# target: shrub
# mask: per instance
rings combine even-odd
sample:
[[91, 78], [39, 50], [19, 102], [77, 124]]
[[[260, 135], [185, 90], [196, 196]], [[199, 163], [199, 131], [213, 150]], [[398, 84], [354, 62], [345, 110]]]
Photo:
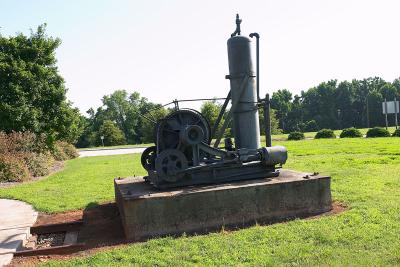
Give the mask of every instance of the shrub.
[[291, 132], [290, 134], [289, 132], [288, 139], [289, 140], [300, 140], [305, 139], [304, 133], [300, 132]]
[[340, 138], [354, 138], [361, 137], [363, 136], [361, 132], [357, 129], [353, 127], [351, 128], [349, 128], [343, 129], [340, 135]]
[[390, 135], [389, 131], [383, 128], [377, 127], [375, 127], [368, 130], [366, 135], [368, 138], [379, 137], [389, 137]]
[[46, 143], [46, 136], [42, 135], [38, 136], [29, 132], [12, 132], [8, 134], [0, 131], [0, 181], [6, 182], [15, 181], [23, 181], [28, 179], [32, 176], [43, 176], [48, 174], [54, 162], [54, 158], [61, 161], [74, 158], [78, 156], [78, 154], [74, 146], [68, 143], [59, 141], [54, 143], [51, 149]]
[[[59, 160], [66, 160], [75, 158], [79, 156], [79, 154], [74, 146], [66, 142], [61, 141], [57, 141], [55, 145], [55, 149], [56, 148], [58, 153], [58, 157], [61, 158], [63, 158]], [[57, 159], [56, 155], [55, 158]]]
[[0, 132], [0, 153], [4, 154], [5, 153], [19, 153], [32, 152], [39, 153], [48, 150], [45, 140], [45, 135], [38, 136], [33, 133], [29, 132], [12, 132], [8, 134], [4, 133], [5, 132]]
[[8, 154], [1, 154], [0, 157], [0, 182], [18, 182], [27, 180], [30, 176], [29, 171], [23, 159], [20, 155], [7, 153]]
[[318, 131], [319, 129], [319, 127], [316, 121], [314, 120], [310, 120], [305, 123], [305, 131], [307, 132], [311, 132]]
[[328, 138], [336, 138], [336, 136], [333, 131], [334, 130], [328, 129], [323, 129], [319, 131], [318, 131], [316, 135], [315, 134], [315, 139]]
[[75, 158], [79, 156], [79, 155], [75, 147], [72, 145], [68, 143], [61, 141], [57, 141], [53, 147], [52, 152], [53, 157], [58, 161], [62, 161]]
[[59, 161], [63, 161], [68, 159], [68, 157], [64, 151], [62, 147], [56, 144], [55, 144], [51, 152], [55, 160]]
[[50, 173], [51, 167], [52, 167], [54, 162], [54, 158], [48, 153], [29, 153], [25, 155], [24, 160], [29, 171], [32, 177], [33, 176], [44, 176]]
[[400, 128], [396, 129], [392, 135], [394, 137], [400, 137]]

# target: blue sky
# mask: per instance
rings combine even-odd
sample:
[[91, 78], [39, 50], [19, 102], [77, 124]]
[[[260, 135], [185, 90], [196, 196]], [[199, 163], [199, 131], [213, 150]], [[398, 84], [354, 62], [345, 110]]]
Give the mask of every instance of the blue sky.
[[177, 99], [226, 96], [230, 84], [223, 78], [228, 72], [226, 42], [234, 28], [235, 15], [238, 11], [242, 19], [242, 32], [247, 35], [252, 32], [258, 32], [261, 36], [261, 50], [260, 83], [262, 94], [285, 88], [297, 93], [328, 79], [348, 79], [378, 76], [390, 81], [400, 76], [400, 35], [398, 31], [400, 24], [400, 0], [342, 0], [222, 1], [112, 1], [0, 0], [0, 33], [6, 36], [19, 32], [28, 33], [30, 28], [36, 28], [39, 24], [47, 23], [49, 35], [61, 38], [62, 44], [57, 52], [59, 70], [65, 79], [68, 89], [68, 97], [83, 113], [90, 107], [101, 106], [101, 97], [117, 89], [125, 89], [130, 92], [137, 91], [154, 102], [165, 103]]

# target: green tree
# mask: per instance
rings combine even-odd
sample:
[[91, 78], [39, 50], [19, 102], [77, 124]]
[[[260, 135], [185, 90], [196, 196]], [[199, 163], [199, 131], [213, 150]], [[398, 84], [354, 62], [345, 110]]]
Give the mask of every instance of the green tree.
[[7, 132], [16, 131], [31, 131], [38, 134], [46, 133], [50, 144], [55, 140], [64, 140], [70, 142], [75, 142], [83, 130], [78, 110], [71, 107], [71, 103], [66, 100], [66, 90], [63, 79], [57, 71], [55, 52], [61, 42], [58, 38], [48, 37], [45, 32], [45, 24], [38, 27], [36, 32], [31, 31], [30, 36], [26, 36], [21, 33], [15, 36], [7, 37], [0, 36], [0, 130]]
[[[205, 101], [201, 106], [200, 111], [202, 115], [206, 118], [210, 125], [210, 127], [213, 127], [217, 119], [221, 109], [221, 105], [215, 100], [211, 100], [213, 101]], [[223, 123], [223, 121], [221, 121], [220, 124], [221, 126]]]
[[141, 117], [141, 125], [140, 129], [141, 135], [141, 139], [142, 143], [154, 143], [156, 142], [155, 137], [155, 130], [156, 124], [153, 122], [159, 120], [165, 117], [168, 113], [168, 111], [160, 105], [156, 105], [151, 109], [155, 109], [153, 111], [149, 112], [144, 115], [145, 117], [149, 119], [143, 119], [145, 118]]
[[291, 109], [291, 106], [292, 94], [289, 90], [285, 89], [281, 89], [273, 93], [271, 99], [271, 108], [275, 110], [276, 110], [276, 114], [277, 118], [279, 121], [279, 125], [282, 130], [286, 132], [287, 130], [286, 124], [287, 122], [287, 116]]
[[[282, 131], [279, 127], [279, 120], [277, 119], [276, 112], [274, 109], [270, 109], [270, 114], [271, 130], [271, 134], [278, 134], [282, 133]], [[259, 111], [259, 115], [260, 133], [261, 135], [265, 135], [265, 129], [266, 131], [264, 116], [264, 111], [265, 110], [261, 109]]]
[[105, 120], [101, 126], [98, 133], [96, 143], [97, 141], [97, 145], [101, 145], [101, 136], [105, 137], [104, 138], [104, 145], [107, 146], [119, 145], [126, 144], [126, 140], [123, 133], [116, 125], [116, 124], [109, 120]]

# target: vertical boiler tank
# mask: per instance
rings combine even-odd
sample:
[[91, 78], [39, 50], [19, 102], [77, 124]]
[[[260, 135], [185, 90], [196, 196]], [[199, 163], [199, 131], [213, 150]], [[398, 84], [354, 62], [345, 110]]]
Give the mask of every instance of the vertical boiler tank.
[[[232, 100], [232, 103], [238, 102], [237, 108], [233, 112], [233, 125], [236, 149], [244, 148], [253, 149], [260, 149], [260, 135], [259, 116], [257, 106], [257, 97], [255, 75], [251, 53], [251, 40], [244, 36], [238, 35], [230, 38], [227, 42], [228, 50], [229, 70], [230, 88]], [[244, 79], [247, 79], [247, 83], [242, 85]]]

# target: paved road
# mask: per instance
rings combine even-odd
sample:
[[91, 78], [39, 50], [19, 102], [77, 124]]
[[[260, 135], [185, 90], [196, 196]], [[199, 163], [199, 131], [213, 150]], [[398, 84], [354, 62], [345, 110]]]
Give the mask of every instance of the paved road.
[[13, 253], [19, 249], [28, 238], [30, 234], [30, 227], [35, 223], [38, 214], [32, 207], [32, 206], [20, 201], [4, 199], [0, 199], [0, 267], [9, 264], [13, 257]]
[[79, 151], [80, 157], [100, 156], [113, 155], [128, 154], [141, 153], [147, 148], [143, 147], [139, 147], [135, 148], [129, 148], [113, 149], [109, 149], [91, 150], [87, 150]]

